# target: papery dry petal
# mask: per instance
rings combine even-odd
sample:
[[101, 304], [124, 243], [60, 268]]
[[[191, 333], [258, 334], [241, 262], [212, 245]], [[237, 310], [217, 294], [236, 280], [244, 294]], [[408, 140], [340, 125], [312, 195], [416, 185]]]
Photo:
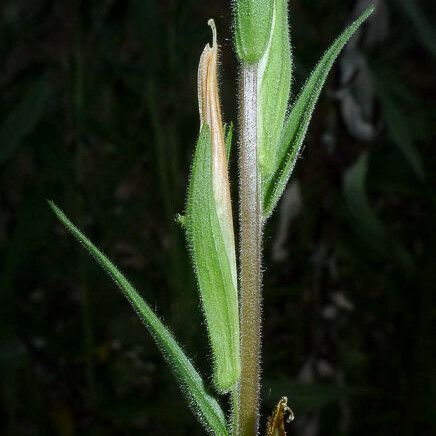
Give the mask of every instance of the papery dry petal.
[[[212, 48], [208, 43], [205, 47], [200, 58], [198, 70], [198, 92], [200, 123], [200, 129], [204, 122], [209, 126], [211, 132], [212, 154], [212, 167], [213, 189], [216, 206], [216, 210], [222, 231], [226, 248], [230, 263], [236, 265], [232, 210], [231, 203], [229, 178], [228, 177], [228, 165], [220, 103], [218, 80], [218, 54], [217, 33], [214, 20], [210, 19], [207, 24], [212, 28], [213, 39]], [[235, 288], [237, 285], [237, 281], [236, 268], [234, 268], [233, 277]]]
[[287, 402], [287, 397], [282, 397], [276, 406], [272, 416], [268, 420], [266, 436], [286, 436], [286, 433], [284, 425], [285, 421], [285, 415], [288, 414], [288, 418], [286, 418], [286, 422], [290, 422], [294, 420], [294, 414], [292, 410], [288, 407]]

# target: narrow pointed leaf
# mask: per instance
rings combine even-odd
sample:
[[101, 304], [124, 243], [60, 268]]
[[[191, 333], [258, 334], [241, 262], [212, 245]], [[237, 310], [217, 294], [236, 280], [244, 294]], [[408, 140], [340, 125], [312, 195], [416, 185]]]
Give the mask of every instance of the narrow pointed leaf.
[[400, 106], [396, 104], [395, 100], [390, 97], [389, 93], [381, 89], [379, 93], [383, 109], [383, 113], [389, 135], [392, 140], [397, 146], [403, 155], [409, 165], [419, 180], [424, 181], [426, 177], [423, 160], [421, 155], [416, 147], [409, 120], [406, 114], [403, 113]]
[[311, 118], [322, 88], [334, 62], [347, 42], [364, 21], [370, 16], [374, 9], [370, 7], [340, 35], [326, 52], [310, 76], [293, 106], [290, 114], [286, 122], [281, 136], [278, 163], [278, 167], [273, 176], [267, 183], [264, 190], [263, 204], [264, 218], [269, 217], [274, 209], [284, 190], [292, 172], [299, 154]]
[[289, 102], [291, 85], [292, 65], [288, 20], [288, 0], [274, 0], [274, 6], [270, 36], [266, 50], [258, 65], [258, 89], [257, 93], [258, 105], [258, 161], [262, 181], [270, 179], [277, 166], [279, 140], [283, 127]]
[[223, 412], [216, 400], [207, 393], [202, 379], [190, 361], [169, 331], [130, 283], [102, 252], [97, 249], [93, 244], [66, 216], [53, 202], [49, 201], [50, 206], [57, 217], [67, 229], [83, 246], [113, 280], [133, 307], [135, 311], [150, 333], [178, 380], [182, 389], [187, 396], [191, 406], [201, 422], [210, 434], [228, 436]]
[[385, 230], [382, 222], [376, 214], [369, 201], [366, 188], [368, 165], [368, 155], [366, 152], [361, 155], [351, 167], [344, 173], [343, 186], [346, 203], [348, 210], [353, 220], [357, 224], [361, 237], [366, 238], [373, 242], [372, 249], [377, 252], [384, 248], [385, 236]]
[[371, 203], [367, 191], [367, 178], [369, 162], [369, 155], [365, 151], [356, 161], [353, 165], [346, 170], [343, 180], [343, 191], [345, 200], [347, 216], [351, 217], [349, 221], [357, 237], [369, 250], [372, 259], [384, 259], [388, 256], [397, 263], [401, 270], [409, 273], [415, 270], [415, 264], [412, 256], [404, 246], [401, 240], [392, 236], [388, 229], [378, 215], [376, 210]]

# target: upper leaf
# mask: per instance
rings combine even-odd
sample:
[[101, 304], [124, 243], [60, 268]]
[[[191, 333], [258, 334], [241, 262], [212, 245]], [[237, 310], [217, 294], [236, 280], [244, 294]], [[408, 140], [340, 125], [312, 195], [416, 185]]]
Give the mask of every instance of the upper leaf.
[[115, 282], [132, 306], [139, 317], [145, 325], [176, 376], [183, 390], [187, 396], [191, 406], [201, 422], [210, 434], [226, 436], [228, 435], [224, 413], [215, 399], [207, 393], [202, 379], [172, 335], [162, 322], [118, 269], [102, 252], [98, 250], [86, 236], [82, 234], [79, 230], [53, 202], [49, 201], [49, 205], [60, 221], [94, 258]]
[[257, 93], [258, 103], [258, 131], [257, 135], [258, 145], [258, 156], [259, 168], [262, 182], [269, 179], [277, 166], [279, 142], [284, 123], [290, 95], [292, 68], [291, 50], [289, 37], [288, 14], [288, 0], [275, 0], [274, 5], [270, 36], [266, 50], [258, 65], [258, 89]]
[[299, 154], [309, 123], [322, 88], [334, 62], [347, 42], [363, 22], [370, 16], [375, 7], [370, 7], [354, 22], [342, 33], [325, 53], [322, 58], [313, 71], [294, 104], [282, 131], [278, 152], [277, 166], [270, 179], [265, 181], [265, 186], [263, 192], [263, 211], [265, 219], [269, 217], [274, 209], [284, 190], [292, 172]]

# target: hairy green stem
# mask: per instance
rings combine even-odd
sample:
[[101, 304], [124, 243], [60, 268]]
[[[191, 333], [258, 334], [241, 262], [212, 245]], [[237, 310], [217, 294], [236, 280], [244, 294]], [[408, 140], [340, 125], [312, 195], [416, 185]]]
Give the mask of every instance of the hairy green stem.
[[239, 386], [239, 417], [238, 436], [252, 436], [257, 434], [258, 425], [259, 391], [260, 381], [261, 301], [261, 214], [260, 191], [257, 160], [257, 65], [243, 65], [241, 69], [240, 96], [240, 154], [239, 158], [240, 170], [240, 254], [241, 348], [241, 376]]

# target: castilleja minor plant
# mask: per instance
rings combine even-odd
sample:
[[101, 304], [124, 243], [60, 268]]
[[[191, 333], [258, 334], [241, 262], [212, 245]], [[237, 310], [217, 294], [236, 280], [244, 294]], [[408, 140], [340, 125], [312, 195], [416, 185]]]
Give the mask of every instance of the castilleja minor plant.
[[[185, 231], [194, 269], [213, 358], [212, 378], [216, 394], [231, 397], [230, 413], [225, 413], [218, 397], [211, 394], [203, 379], [168, 329], [116, 266], [79, 230], [53, 202], [49, 203], [57, 217], [112, 278], [133, 307], [153, 338], [173, 372], [193, 411], [207, 432], [214, 435], [253, 436], [259, 434], [261, 327], [262, 240], [263, 228], [274, 210], [287, 184], [299, 155], [314, 108], [332, 65], [349, 39], [374, 10], [370, 7], [338, 37], [324, 54], [295, 98], [291, 99], [292, 57], [289, 33], [288, 0], [235, 0], [233, 4], [236, 53], [240, 62], [238, 143], [239, 147], [239, 258], [237, 263], [235, 236], [228, 166], [233, 134], [232, 124], [225, 124], [222, 118], [219, 95], [218, 66], [218, 38], [214, 19], [208, 21], [212, 31], [212, 44], [205, 46], [200, 58], [198, 73], [199, 132], [192, 164], [185, 213], [177, 217]], [[278, 402], [262, 434], [285, 436], [284, 418], [294, 419], [284, 395]]]

